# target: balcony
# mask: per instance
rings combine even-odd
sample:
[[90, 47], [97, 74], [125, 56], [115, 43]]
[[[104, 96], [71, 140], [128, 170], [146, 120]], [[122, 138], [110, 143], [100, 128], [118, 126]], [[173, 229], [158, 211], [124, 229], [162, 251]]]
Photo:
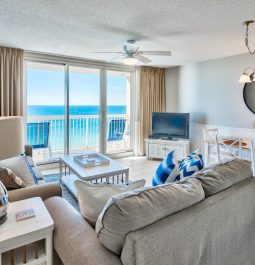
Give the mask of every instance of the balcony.
[[[64, 116], [28, 116], [27, 121], [28, 125], [27, 130], [27, 143], [30, 144], [36, 145], [33, 155], [36, 162], [48, 162], [56, 160], [60, 156], [64, 154], [65, 125]], [[100, 119], [99, 115], [71, 115], [69, 119], [69, 152], [73, 153], [88, 150], [98, 151], [99, 147], [100, 127]], [[127, 151], [131, 149], [129, 116], [125, 114], [114, 114], [112, 115], [107, 115], [107, 121], [106, 119], [107, 129], [106, 131], [107, 135], [107, 153], [115, 153]], [[47, 124], [49, 128], [41, 129], [38, 127]], [[40, 145], [42, 141], [44, 146]]]

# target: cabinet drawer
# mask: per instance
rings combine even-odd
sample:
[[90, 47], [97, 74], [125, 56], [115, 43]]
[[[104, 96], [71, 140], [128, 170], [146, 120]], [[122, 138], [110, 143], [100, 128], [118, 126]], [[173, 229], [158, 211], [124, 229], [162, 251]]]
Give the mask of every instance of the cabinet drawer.
[[148, 147], [149, 157], [158, 158], [163, 159], [165, 157], [165, 153], [164, 146], [160, 144], [149, 144]]
[[184, 148], [181, 146], [177, 146], [171, 145], [173, 146], [167, 146], [165, 147], [166, 153], [167, 154], [172, 151], [175, 150], [174, 154], [176, 159], [178, 160], [182, 160], [183, 159], [185, 155], [184, 154]]

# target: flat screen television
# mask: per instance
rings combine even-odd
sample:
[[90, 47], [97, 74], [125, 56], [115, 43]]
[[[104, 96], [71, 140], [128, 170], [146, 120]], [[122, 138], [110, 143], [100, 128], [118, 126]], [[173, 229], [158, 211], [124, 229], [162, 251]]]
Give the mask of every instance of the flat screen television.
[[171, 113], [157, 112], [153, 112], [152, 115], [152, 134], [151, 136], [155, 138], [167, 138], [171, 139], [174, 138], [184, 138], [188, 139], [189, 137], [189, 113]]

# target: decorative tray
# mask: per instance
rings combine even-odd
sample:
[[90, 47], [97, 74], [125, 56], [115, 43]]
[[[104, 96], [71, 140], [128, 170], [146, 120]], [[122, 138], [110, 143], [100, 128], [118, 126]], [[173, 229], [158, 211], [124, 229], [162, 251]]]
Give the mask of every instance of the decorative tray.
[[103, 155], [98, 153], [88, 153], [90, 154], [77, 155], [73, 157], [74, 161], [80, 165], [81, 166], [86, 168], [91, 167], [93, 167], [101, 165], [105, 165], [110, 164], [110, 159]]

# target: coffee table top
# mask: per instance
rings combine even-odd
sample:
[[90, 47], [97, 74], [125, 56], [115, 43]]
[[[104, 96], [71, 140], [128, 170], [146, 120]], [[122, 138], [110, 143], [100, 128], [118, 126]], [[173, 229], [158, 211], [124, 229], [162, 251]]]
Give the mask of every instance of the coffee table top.
[[97, 178], [104, 178], [108, 176], [118, 175], [123, 174], [128, 174], [129, 170], [129, 168], [112, 159], [108, 157], [110, 161], [110, 163], [106, 165], [100, 165], [92, 167], [86, 168], [83, 167], [76, 163], [73, 158], [73, 157], [78, 154], [71, 154], [60, 157], [60, 161], [70, 168], [78, 177], [84, 180], [93, 180]]

